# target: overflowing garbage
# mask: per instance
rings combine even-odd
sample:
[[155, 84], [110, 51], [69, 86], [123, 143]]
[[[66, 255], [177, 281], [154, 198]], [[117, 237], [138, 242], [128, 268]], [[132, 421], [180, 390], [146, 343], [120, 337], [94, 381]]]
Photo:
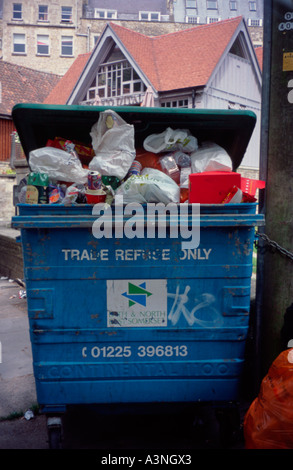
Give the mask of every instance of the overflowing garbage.
[[35, 204], [95, 204], [99, 202], [113, 203], [116, 196], [122, 196], [125, 203], [133, 202], [144, 203], [153, 202], [172, 203], [230, 203], [255, 202], [256, 188], [264, 188], [265, 182], [243, 178], [239, 173], [233, 172], [231, 159], [226, 150], [214, 142], [207, 141], [201, 142], [187, 129], [173, 129], [169, 127], [160, 133], [147, 135], [141, 148], [135, 148], [135, 133], [134, 126], [126, 122], [113, 110], [106, 110], [100, 113], [98, 120], [90, 130], [91, 145], [85, 145], [80, 142], [68, 140], [65, 136], [57, 136], [47, 141], [46, 146], [29, 152], [29, 162], [30, 172], [18, 185], [17, 197], [20, 203]]

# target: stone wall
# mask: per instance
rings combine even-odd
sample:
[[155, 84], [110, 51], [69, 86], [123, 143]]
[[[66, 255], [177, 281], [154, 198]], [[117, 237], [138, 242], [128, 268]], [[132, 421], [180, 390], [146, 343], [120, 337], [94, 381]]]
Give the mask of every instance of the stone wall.
[[15, 214], [15, 208], [13, 204], [13, 188], [17, 183], [17, 178], [16, 174], [5, 173], [11, 169], [7, 163], [1, 163], [0, 166], [0, 276], [6, 276], [12, 279], [18, 278], [23, 279], [23, 264], [21, 243], [17, 242], [17, 237], [21, 234], [16, 230], [11, 228], [11, 219]]
[[0, 227], [0, 254], [1, 252], [0, 261], [0, 277], [3, 276], [8, 277], [11, 279], [23, 279], [24, 276], [23, 271], [23, 265], [22, 248], [21, 243], [17, 241], [17, 237], [19, 236], [19, 232], [13, 229], [4, 229]]
[[5, 164], [1, 164], [0, 167], [0, 226], [10, 226], [11, 218], [15, 214], [15, 209], [13, 205], [13, 187], [16, 183], [16, 174], [6, 174], [4, 173], [7, 167]]

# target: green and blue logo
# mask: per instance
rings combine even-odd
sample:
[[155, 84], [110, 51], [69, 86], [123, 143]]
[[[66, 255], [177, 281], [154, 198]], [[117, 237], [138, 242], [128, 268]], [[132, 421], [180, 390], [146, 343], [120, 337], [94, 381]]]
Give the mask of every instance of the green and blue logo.
[[146, 290], [146, 282], [144, 282], [138, 285], [138, 286], [129, 282], [128, 283], [128, 291], [121, 294], [129, 300], [129, 307], [130, 307], [136, 304], [136, 303], [146, 307], [146, 302], [148, 297], [154, 294]]

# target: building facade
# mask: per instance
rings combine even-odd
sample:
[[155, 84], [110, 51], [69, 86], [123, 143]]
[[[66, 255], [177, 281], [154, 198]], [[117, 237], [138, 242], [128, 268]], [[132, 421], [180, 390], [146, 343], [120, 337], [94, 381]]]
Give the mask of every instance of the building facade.
[[2, 59], [8, 62], [52, 73], [63, 75], [74, 60], [76, 55], [83, 52], [85, 40], [80, 41], [78, 35], [78, 27], [82, 13], [83, 2], [79, 0], [57, 0], [53, 2], [38, 0], [24, 0], [20, 2], [9, 2], [4, 0], [2, 8]]
[[45, 0], [21, 0], [17, 2], [5, 0], [0, 0], [0, 58], [8, 62], [63, 76], [78, 55], [92, 51], [109, 20], [151, 37], [183, 30], [197, 25], [210, 23], [236, 16], [243, 16], [246, 20], [254, 45], [262, 45], [262, 22], [263, 0], [258, 0], [254, 2], [241, 0], [236, 1], [220, 0], [213, 2], [202, 0], [140, 0], [75, 0], [56, 0], [52, 2]]
[[218, 0], [214, 1], [204, 0], [176, 0], [174, 3], [174, 20], [180, 22], [186, 22], [196, 24], [209, 24], [214, 22], [239, 16], [243, 16], [248, 26], [255, 27], [262, 27], [263, 21], [263, 0], [257, 0], [253, 1], [245, 0], [237, 0], [233, 1], [227, 0]]
[[155, 21], [159, 22], [172, 21], [184, 23], [201, 24], [209, 24], [213, 22], [231, 18], [238, 16], [243, 16], [249, 26], [261, 27], [263, 20], [263, 0], [256, 0], [252, 1], [248, 0], [218, 0], [214, 1], [206, 0], [148, 0], [148, 3], [143, 0], [126, 0], [122, 2], [119, 0], [89, 0], [84, 6], [84, 15], [88, 18], [96, 18], [113, 20], [115, 19], [133, 21]]
[[123, 0], [125, 1], [117, 0], [88, 0], [84, 7], [84, 16], [87, 18], [93, 18], [113, 20], [116, 19], [130, 21], [154, 21], [158, 22], [169, 21], [174, 21], [173, 8], [173, 0], [148, 0], [147, 2], [144, 0]]

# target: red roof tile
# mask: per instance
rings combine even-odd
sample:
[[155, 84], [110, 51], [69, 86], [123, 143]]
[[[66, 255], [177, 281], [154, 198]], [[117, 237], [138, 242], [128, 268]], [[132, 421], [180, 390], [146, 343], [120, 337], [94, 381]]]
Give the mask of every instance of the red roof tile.
[[80, 54], [56, 86], [46, 98], [44, 101], [45, 104], [65, 104], [67, 101], [82, 72], [91, 54], [92, 53], [86, 53], [84, 54]]
[[[147, 36], [111, 22], [109, 24], [124, 46], [157, 91], [163, 91], [202, 86], [206, 85], [214, 69], [225, 51], [238, 27], [243, 20], [241, 16], [232, 19], [221, 21], [207, 25], [195, 26], [182, 31], [151, 37]], [[48, 104], [65, 104], [74, 88], [91, 54], [87, 53], [79, 56], [52, 92], [44, 102]]]
[[255, 49], [256, 57], [257, 57], [261, 71], [263, 68], [263, 47], [258, 47], [256, 48]]
[[200, 86], [205, 85], [229, 43], [232, 37], [242, 20], [242, 16], [236, 18], [200, 26], [193, 27], [182, 31], [154, 37], [148, 37], [111, 22], [111, 26], [139, 66], [147, 76], [157, 91], [161, 91]]
[[60, 76], [48, 73], [41, 72], [25, 67], [10, 63], [0, 60], [0, 80], [1, 84], [0, 109], [0, 114], [10, 116], [13, 106], [19, 103], [27, 102], [36, 103], [42, 103], [47, 96], [60, 80]]

